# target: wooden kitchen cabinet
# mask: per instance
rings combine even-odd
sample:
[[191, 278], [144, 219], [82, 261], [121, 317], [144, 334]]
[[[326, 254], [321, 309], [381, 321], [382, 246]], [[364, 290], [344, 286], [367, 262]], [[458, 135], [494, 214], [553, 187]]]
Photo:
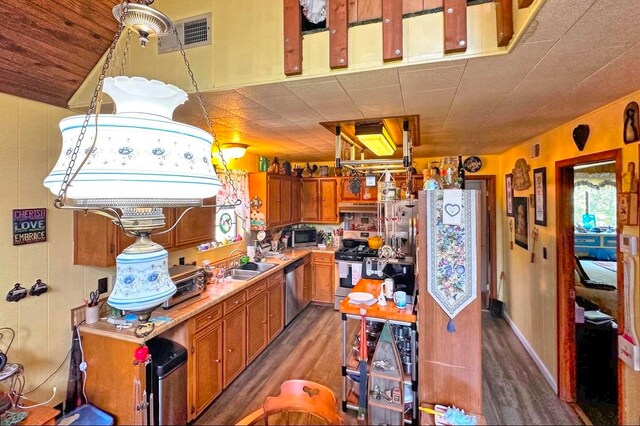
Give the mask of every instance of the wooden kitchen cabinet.
[[193, 373], [191, 377], [192, 381], [190, 385], [192, 389], [193, 400], [191, 411], [192, 419], [201, 414], [208, 406], [223, 390], [223, 327], [221, 321], [218, 321], [197, 332], [193, 338], [191, 347], [193, 363]]
[[319, 181], [316, 179], [303, 179], [302, 184], [302, 209], [301, 220], [307, 222], [315, 222], [319, 221]]
[[224, 388], [228, 387], [231, 382], [242, 372], [246, 364], [246, 317], [244, 308], [244, 303], [238, 303], [239, 308], [225, 314], [223, 321], [223, 370]]
[[311, 260], [311, 255], [307, 255], [304, 259], [304, 264], [303, 266], [304, 270], [303, 293], [303, 299], [306, 304], [312, 300], [313, 286], [313, 272]]
[[337, 178], [310, 178], [302, 180], [302, 221], [317, 223], [339, 223], [338, 206], [338, 182]]
[[250, 198], [258, 197], [262, 202], [262, 206], [257, 210], [265, 215], [265, 228], [271, 228], [277, 226], [284, 226], [300, 222], [299, 214], [300, 202], [300, 195], [297, 196], [298, 201], [294, 204], [294, 192], [301, 179], [285, 175], [268, 174], [264, 172], [254, 172], [249, 174], [249, 184]]
[[247, 339], [247, 363], [249, 363], [267, 347], [269, 336], [269, 326], [268, 322], [269, 316], [269, 307], [268, 294], [265, 290], [262, 284], [261, 289], [252, 299], [247, 301], [246, 306]]
[[312, 253], [313, 283], [313, 292], [312, 299], [314, 302], [329, 303], [333, 303], [334, 295], [334, 258], [333, 253]]
[[278, 273], [279, 277], [270, 280], [267, 290], [268, 296], [268, 341], [271, 342], [284, 328], [284, 305], [285, 301], [284, 296], [284, 280], [281, 274]]
[[[86, 213], [74, 211], [74, 265], [81, 265], [103, 267], [110, 267], [115, 265], [116, 256], [135, 241], [134, 237], [129, 237], [106, 217], [92, 213]], [[172, 231], [159, 235], [152, 235], [152, 240], [168, 250], [180, 249], [215, 240], [215, 208], [192, 208], [182, 219]], [[164, 208], [165, 225], [162, 229], [171, 227], [185, 208]], [[215, 205], [215, 197], [203, 200], [204, 205]]]
[[302, 182], [299, 178], [291, 182], [292, 186], [291, 191], [291, 223], [299, 223], [301, 220], [301, 208], [302, 186]]
[[320, 179], [320, 222], [333, 222], [337, 223], [339, 221], [338, 210], [337, 179]]
[[340, 181], [340, 200], [348, 202], [373, 202], [377, 201], [377, 186], [373, 187], [365, 187], [365, 179], [361, 177], [361, 184], [360, 191], [354, 194], [351, 190], [349, 186], [350, 178], [344, 176]]

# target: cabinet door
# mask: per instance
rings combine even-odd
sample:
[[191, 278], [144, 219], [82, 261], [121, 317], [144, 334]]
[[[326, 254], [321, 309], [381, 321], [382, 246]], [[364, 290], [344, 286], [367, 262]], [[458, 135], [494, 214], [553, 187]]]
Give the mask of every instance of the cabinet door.
[[284, 295], [283, 282], [276, 283], [268, 288], [268, 300], [269, 308], [268, 315], [269, 313], [268, 322], [268, 340], [269, 342], [284, 329]]
[[[345, 177], [340, 180], [340, 197], [342, 201], [359, 201], [361, 197], [362, 187], [360, 192], [354, 193], [352, 192], [349, 184], [352, 179]], [[361, 183], [364, 184], [364, 182]]]
[[377, 201], [377, 187], [369, 187], [363, 186], [362, 190], [361, 199], [363, 201], [373, 202]]
[[314, 274], [314, 283], [313, 300], [317, 302], [322, 302], [331, 303], [333, 300], [333, 265], [323, 264], [316, 264], [313, 266]]
[[102, 267], [109, 267], [115, 265], [116, 249], [116, 228], [109, 219], [103, 216], [92, 213], [86, 213], [74, 211], [74, 265], [84, 265]]
[[221, 392], [223, 387], [222, 352], [223, 340], [222, 323], [218, 322], [213, 325], [204, 329], [196, 334], [194, 340], [192, 348], [192, 353], [194, 361], [195, 373], [193, 376], [195, 382], [193, 387], [194, 391], [194, 399], [195, 409], [194, 418], [200, 414]]
[[251, 362], [255, 357], [265, 349], [268, 343], [268, 297], [267, 292], [263, 291], [247, 302], [246, 307], [247, 337], [247, 363]]
[[327, 222], [338, 222], [337, 197], [337, 181], [334, 179], [324, 179], [320, 181], [320, 192], [321, 196], [320, 205], [320, 221]]
[[297, 223], [301, 221], [301, 204], [302, 180], [292, 180], [291, 199], [291, 223]]
[[314, 179], [310, 180], [302, 180], [302, 221], [319, 221], [319, 202], [318, 198], [319, 194], [319, 181]]
[[282, 178], [280, 184], [280, 218], [282, 224], [288, 224], [292, 222], [292, 181], [286, 178]]
[[223, 322], [223, 351], [224, 389], [243, 371], [246, 364], [246, 355], [245, 351], [246, 345], [246, 318], [244, 309], [236, 309], [225, 316]]
[[268, 176], [267, 189], [268, 193], [267, 202], [268, 203], [267, 210], [267, 220], [268, 226], [278, 225], [282, 222], [281, 218], [280, 201], [281, 203], [280, 196], [281, 198], [280, 186], [281, 178], [274, 176]]
[[[152, 235], [151, 239], [158, 244], [162, 245], [166, 250], [174, 246], [174, 230], [160, 235]], [[117, 242], [117, 254], [121, 253], [123, 249], [127, 247], [135, 242], [135, 238], [128, 236], [120, 229], [116, 226]], [[175, 221], [175, 209], [169, 208], [164, 208], [163, 210], [165, 217], [165, 226], [159, 230], [161, 231], [171, 227]], [[190, 211], [187, 216], [191, 213]]]
[[[215, 208], [194, 208], [185, 214], [185, 215], [175, 228], [175, 247], [193, 245], [211, 241], [215, 239], [214, 233], [215, 225]], [[204, 200], [203, 205], [215, 205], [215, 197]], [[179, 207], [176, 211], [176, 219], [187, 209]]]
[[310, 255], [305, 258], [304, 265], [304, 278], [303, 295], [303, 299], [306, 304], [312, 300], [313, 292], [313, 271], [311, 263], [311, 257]]

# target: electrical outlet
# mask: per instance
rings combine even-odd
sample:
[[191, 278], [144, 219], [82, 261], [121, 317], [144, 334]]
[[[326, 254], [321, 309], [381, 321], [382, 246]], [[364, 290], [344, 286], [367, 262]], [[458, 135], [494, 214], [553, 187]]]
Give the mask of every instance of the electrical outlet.
[[184, 257], [180, 257], [179, 260], [179, 265], [185, 265], [185, 259]]
[[108, 290], [108, 279], [107, 277], [103, 277], [103, 278], [98, 279], [98, 290], [100, 294], [106, 293]]
[[547, 259], [547, 248], [545, 247], [543, 247], [543, 259]]

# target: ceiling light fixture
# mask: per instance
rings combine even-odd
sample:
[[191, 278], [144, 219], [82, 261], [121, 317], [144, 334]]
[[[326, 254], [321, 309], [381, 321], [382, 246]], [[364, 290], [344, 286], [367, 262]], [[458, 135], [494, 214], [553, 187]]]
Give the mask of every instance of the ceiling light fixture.
[[219, 159], [221, 154], [225, 160], [237, 159], [243, 157], [246, 153], [248, 145], [239, 143], [227, 143], [221, 145], [219, 151], [214, 149], [212, 153], [215, 157]]
[[[116, 279], [107, 303], [114, 308], [136, 314], [143, 323], [149, 319], [151, 312], [177, 291], [168, 273], [168, 252], [161, 246], [153, 242], [149, 236], [171, 231], [189, 209], [203, 205], [203, 199], [215, 196], [222, 185], [213, 168], [211, 161], [211, 148], [220, 146], [180, 40], [169, 18], [148, 6], [150, 0], [140, 0], [137, 5], [124, 0], [113, 9], [119, 25], [108, 51], [86, 115], [65, 118], [60, 123], [63, 139], [60, 157], [44, 183], [56, 196], [54, 207], [95, 212], [108, 217], [137, 241], [116, 257]], [[184, 91], [172, 85], [140, 77], [105, 77], [119, 39], [125, 28], [138, 33], [143, 48], [149, 38], [173, 31], [207, 125], [207, 131], [171, 120], [174, 109], [189, 99]], [[171, 228], [158, 232], [164, 225], [163, 207], [188, 207]], [[100, 114], [103, 91], [112, 98], [116, 106], [115, 114]], [[232, 195], [238, 196], [233, 181], [227, 181]], [[228, 173], [224, 156], [221, 164]]]
[[358, 140], [377, 156], [388, 156], [393, 154], [396, 150], [396, 146], [389, 132], [386, 127], [381, 121], [377, 123], [364, 123], [362, 124], [356, 123], [355, 128], [355, 134]]

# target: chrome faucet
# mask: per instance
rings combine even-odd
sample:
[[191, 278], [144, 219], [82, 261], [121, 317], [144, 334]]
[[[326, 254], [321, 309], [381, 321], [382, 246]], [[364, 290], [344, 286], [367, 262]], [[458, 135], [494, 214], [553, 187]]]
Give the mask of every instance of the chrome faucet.
[[231, 264], [231, 259], [234, 253], [236, 252], [245, 253], [247, 252], [241, 249], [233, 249], [230, 253], [227, 258], [226, 263], [230, 267], [231, 267], [230, 262]]

